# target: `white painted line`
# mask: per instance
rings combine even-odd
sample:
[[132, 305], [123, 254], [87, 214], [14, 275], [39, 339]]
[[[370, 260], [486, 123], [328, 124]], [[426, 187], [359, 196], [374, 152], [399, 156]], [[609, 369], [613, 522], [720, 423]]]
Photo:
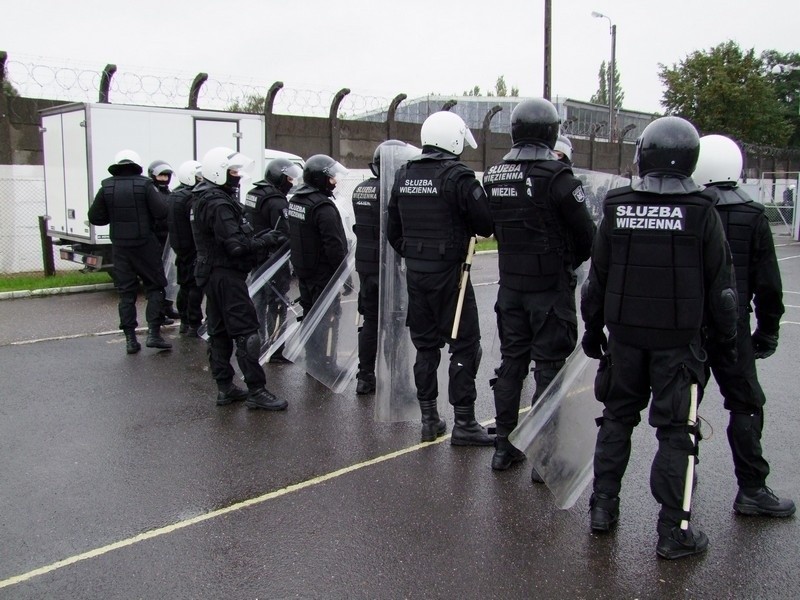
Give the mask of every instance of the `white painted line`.
[[780, 325], [789, 324], [796, 325], [800, 325], [800, 322], [792, 321], [780, 321]]
[[779, 262], [792, 259], [800, 258], [800, 255], [793, 255], [795, 256], [790, 256], [777, 259], [778, 261]]
[[[355, 471], [391, 460], [433, 445], [442, 443], [450, 439], [451, 435], [447, 434], [431, 442], [424, 442], [359, 463], [277, 490], [219, 509], [162, 527], [141, 533], [135, 536], [84, 552], [33, 570], [0, 581], [0, 589], [18, 584], [76, 563], [103, 555], [147, 540], [166, 535], [202, 522], [251, 507], [288, 494], [312, 487]], [[490, 420], [482, 424], [485, 426], [495, 420]], [[529, 407], [520, 411], [522, 413], [531, 409]]]

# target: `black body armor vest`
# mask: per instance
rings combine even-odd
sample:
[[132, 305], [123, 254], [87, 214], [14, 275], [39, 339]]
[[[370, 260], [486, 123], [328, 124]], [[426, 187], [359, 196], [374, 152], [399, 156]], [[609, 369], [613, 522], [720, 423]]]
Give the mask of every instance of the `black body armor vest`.
[[271, 230], [272, 226], [264, 216], [263, 207], [272, 198], [277, 197], [283, 202], [285, 197], [274, 185], [268, 182], [264, 182], [259, 184], [247, 193], [244, 200], [244, 213], [253, 228], [255, 233]]
[[112, 177], [102, 181], [102, 188], [109, 216], [109, 234], [112, 242], [124, 246], [132, 246], [141, 245], [155, 232], [154, 227], [155, 221], [149, 210], [147, 196], [147, 186], [152, 184], [148, 178], [138, 175], [129, 175]]
[[170, 234], [169, 239], [170, 245], [176, 253], [185, 253], [195, 249], [195, 246], [189, 214], [193, 200], [192, 187], [181, 185], [172, 192], [168, 206], [168, 225]]
[[[289, 203], [289, 222], [291, 261], [299, 277], [305, 279], [309, 279], [319, 274], [317, 268], [324, 259], [322, 255], [322, 243], [319, 234], [313, 224], [313, 213], [320, 206], [327, 203], [335, 207], [333, 201], [326, 195], [316, 190], [309, 188], [302, 189], [294, 195]], [[331, 271], [332, 273], [339, 265], [333, 265]]]
[[379, 194], [379, 179], [371, 178], [355, 186], [352, 197], [355, 219], [353, 230], [357, 238], [355, 257], [355, 267], [357, 272], [366, 275], [377, 274], [379, 270], [380, 236], [380, 222], [381, 212]]
[[[208, 268], [215, 267], [222, 267], [244, 272], [249, 272], [253, 266], [254, 257], [250, 254], [245, 254], [240, 257], [232, 257], [228, 255], [222, 243], [218, 242], [214, 234], [214, 225], [213, 218], [217, 207], [226, 204], [233, 208], [240, 228], [250, 227], [243, 215], [241, 205], [218, 187], [210, 185], [201, 189], [195, 188], [196, 198], [192, 208], [191, 222], [193, 235], [198, 255], [196, 273], [198, 268], [202, 265]], [[242, 228], [243, 235], [249, 234]]]

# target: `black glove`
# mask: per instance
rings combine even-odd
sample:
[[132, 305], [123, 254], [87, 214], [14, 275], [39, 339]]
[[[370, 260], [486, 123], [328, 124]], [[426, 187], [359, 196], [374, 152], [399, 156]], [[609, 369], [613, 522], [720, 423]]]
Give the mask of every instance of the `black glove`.
[[778, 345], [778, 335], [766, 333], [757, 328], [751, 338], [754, 351], [754, 357], [757, 359], [764, 359], [774, 354]]
[[601, 359], [607, 349], [607, 338], [603, 330], [599, 329], [600, 330], [587, 330], [584, 334], [581, 343], [584, 353], [589, 357], [595, 359]]
[[255, 235], [253, 239], [260, 247], [269, 249], [276, 248], [283, 244], [286, 238], [282, 232], [275, 230], [265, 230]]

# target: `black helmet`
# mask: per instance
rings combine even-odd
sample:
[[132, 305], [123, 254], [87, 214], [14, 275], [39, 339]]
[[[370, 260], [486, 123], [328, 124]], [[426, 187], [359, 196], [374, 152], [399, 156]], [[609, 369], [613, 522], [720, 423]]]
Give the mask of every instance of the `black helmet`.
[[347, 171], [342, 165], [329, 156], [321, 154], [317, 154], [308, 159], [303, 170], [303, 179], [305, 184], [320, 191], [326, 195], [330, 195], [335, 187], [336, 183], [329, 180], [345, 175]]
[[370, 169], [375, 176], [376, 177], [380, 177], [380, 151], [382, 147], [393, 146], [406, 146], [407, 144], [399, 140], [391, 139], [380, 143], [376, 148], [373, 155], [373, 160], [369, 165]]
[[690, 122], [680, 117], [670, 116], [659, 118], [651, 122], [643, 131], [637, 141], [634, 162], [638, 167], [638, 173], [640, 177], [652, 172], [689, 177], [694, 172], [699, 155], [700, 143], [698, 132]]
[[559, 134], [559, 125], [560, 121], [558, 113], [554, 105], [548, 100], [541, 98], [522, 100], [515, 108], [511, 115], [511, 135], [513, 144], [543, 144], [553, 149]]
[[299, 180], [303, 173], [299, 166], [287, 159], [281, 158], [277, 158], [270, 161], [265, 171], [264, 179], [272, 184], [285, 195], [292, 189], [295, 180]]

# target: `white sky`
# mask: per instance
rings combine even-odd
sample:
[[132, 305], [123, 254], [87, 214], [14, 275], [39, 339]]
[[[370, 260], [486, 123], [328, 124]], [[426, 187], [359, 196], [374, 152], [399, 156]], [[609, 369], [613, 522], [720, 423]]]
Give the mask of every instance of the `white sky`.
[[[205, 0], [138, 0], [127, 2], [100, 0], [7, 0], [0, 11], [0, 50], [8, 51], [8, 60], [35, 63], [38, 56], [51, 64], [78, 64], [101, 70], [106, 63], [115, 63], [120, 71], [193, 77], [202, 70], [217, 79], [241, 80], [266, 86], [280, 79], [288, 90], [337, 90], [346, 86], [355, 94], [392, 98], [402, 92], [411, 98], [429, 93], [457, 94], [478, 84], [485, 93], [502, 73], [509, 88], [518, 87], [522, 96], [539, 96], [543, 90], [543, 34], [544, 0], [409, 0], [389, 2], [381, 0], [239, 0], [230, 4]], [[659, 63], [673, 65], [695, 50], [704, 50], [731, 39], [745, 49], [800, 52], [800, 0], [668, 0], [552, 0], [552, 95], [587, 100], [597, 90], [599, 63], [610, 58], [611, 40], [608, 20], [591, 17], [592, 10], [608, 15], [617, 26], [616, 58], [627, 110], [661, 111], [662, 87], [657, 75]]]

